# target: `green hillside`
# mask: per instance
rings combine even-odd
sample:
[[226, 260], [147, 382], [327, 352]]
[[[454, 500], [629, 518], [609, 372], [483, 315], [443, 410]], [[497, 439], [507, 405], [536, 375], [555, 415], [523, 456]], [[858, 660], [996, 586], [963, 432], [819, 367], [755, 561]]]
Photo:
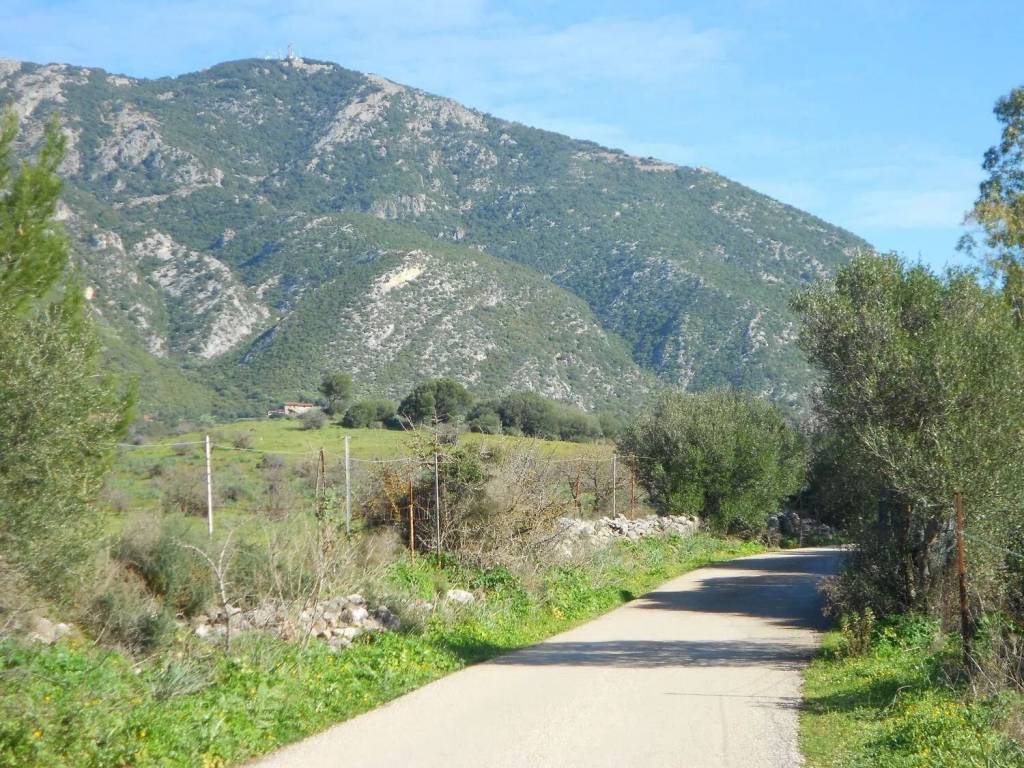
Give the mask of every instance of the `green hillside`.
[[679, 167], [501, 120], [415, 89], [325, 63], [293, 59], [234, 61], [181, 77], [142, 81], [79, 67], [0, 62], [0, 102], [10, 102], [22, 118], [22, 150], [34, 150], [48, 116], [59, 111], [69, 139], [65, 217], [83, 273], [95, 288], [94, 306], [111, 338], [112, 359], [143, 377], [142, 408], [166, 416], [190, 412], [253, 413], [272, 400], [309, 394], [323, 369], [351, 369], [361, 390], [397, 396], [426, 375], [452, 375], [483, 393], [528, 388], [586, 407], [629, 407], [649, 392], [655, 378], [696, 389], [733, 383], [798, 408], [806, 396], [810, 370], [796, 351], [786, 300], [793, 289], [831, 272], [864, 242], [846, 232], [704, 169]]

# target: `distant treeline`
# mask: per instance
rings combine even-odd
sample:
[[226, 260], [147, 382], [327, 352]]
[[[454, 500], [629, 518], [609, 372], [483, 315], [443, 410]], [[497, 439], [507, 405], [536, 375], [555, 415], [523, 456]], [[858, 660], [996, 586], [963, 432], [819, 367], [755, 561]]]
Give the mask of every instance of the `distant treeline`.
[[[351, 399], [352, 382], [348, 374], [336, 373], [325, 376], [320, 389], [325, 398], [324, 412], [340, 417], [339, 424], [351, 428], [376, 428], [405, 429], [411, 426], [444, 424], [463, 425], [471, 431], [489, 434], [504, 434], [582, 442], [617, 437], [624, 425], [618, 416], [609, 412], [589, 414], [577, 407], [529, 391], [515, 392], [497, 398], [477, 399], [462, 385], [450, 377], [431, 379], [419, 383], [398, 403], [385, 398]], [[326, 420], [313, 414], [307, 418], [311, 427]]]

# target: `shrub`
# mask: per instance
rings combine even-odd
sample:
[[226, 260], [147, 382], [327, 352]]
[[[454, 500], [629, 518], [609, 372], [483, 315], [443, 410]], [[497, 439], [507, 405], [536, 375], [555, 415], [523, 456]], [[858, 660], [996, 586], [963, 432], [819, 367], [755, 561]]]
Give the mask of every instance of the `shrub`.
[[327, 422], [327, 416], [321, 409], [312, 409], [302, 414], [300, 418], [302, 429], [307, 430], [318, 430], [324, 427]]
[[840, 620], [840, 631], [842, 635], [846, 652], [851, 655], [862, 655], [870, 649], [876, 625], [876, 616], [870, 607], [866, 607], [862, 612], [843, 615]]
[[110, 574], [109, 579], [90, 602], [84, 621], [97, 638], [108, 643], [120, 645], [132, 653], [144, 653], [163, 644], [172, 634], [174, 627], [173, 618], [145, 588], [138, 578], [127, 572], [121, 571]]
[[386, 399], [369, 399], [360, 401], [349, 407], [341, 421], [342, 426], [350, 428], [358, 428], [381, 427], [395, 417], [397, 412], [395, 403]]
[[213, 597], [213, 589], [209, 571], [205, 564], [187, 549], [187, 545], [205, 546], [205, 540], [190, 533], [193, 529], [182, 519], [171, 518], [156, 526], [151, 520], [143, 521], [125, 531], [121, 536], [114, 550], [116, 560], [141, 577], [150, 593], [163, 599], [165, 607], [173, 613], [191, 617], [203, 610]]
[[161, 492], [161, 505], [166, 512], [175, 512], [186, 515], [199, 516], [207, 514], [207, 492], [205, 471], [197, 466], [179, 464], [164, 468], [160, 476], [159, 485]]
[[459, 383], [452, 378], [430, 379], [417, 385], [402, 401], [398, 409], [400, 414], [416, 423], [442, 423], [454, 421], [464, 415], [472, 402], [472, 395]]
[[677, 391], [664, 392], [627, 430], [619, 443], [619, 450], [631, 462], [637, 476], [657, 505], [667, 512], [698, 515], [721, 530], [761, 530], [782, 501], [802, 486], [805, 470], [805, 454], [801, 437], [786, 425], [776, 407], [745, 394], [725, 390], [694, 394]]
[[503, 429], [501, 418], [493, 404], [482, 404], [474, 408], [467, 417], [467, 424], [472, 432], [496, 435], [502, 433]]

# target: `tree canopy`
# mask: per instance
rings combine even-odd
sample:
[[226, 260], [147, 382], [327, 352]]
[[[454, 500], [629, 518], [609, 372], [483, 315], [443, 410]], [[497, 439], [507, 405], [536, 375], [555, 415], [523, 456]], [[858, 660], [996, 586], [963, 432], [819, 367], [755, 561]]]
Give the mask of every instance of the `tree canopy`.
[[14, 118], [7, 114], [0, 135], [0, 361], [0, 529], [0, 546], [6, 565], [20, 569], [40, 590], [59, 591], [89, 546], [86, 533], [96, 521], [92, 506], [117, 440], [126, 431], [132, 400], [105, 371], [81, 287], [67, 269], [67, 241], [55, 216], [61, 183], [55, 174], [63, 153], [63, 139], [56, 124], [51, 123], [37, 161], [23, 164], [16, 176], [12, 169], [12, 147], [15, 137]]
[[801, 436], [786, 424], [775, 406], [735, 390], [715, 390], [695, 395], [672, 389], [664, 393], [626, 429], [618, 444], [619, 451], [633, 464], [638, 477], [656, 503], [666, 512], [698, 515], [720, 529], [760, 529], [785, 498], [795, 493], [803, 484], [806, 458]]

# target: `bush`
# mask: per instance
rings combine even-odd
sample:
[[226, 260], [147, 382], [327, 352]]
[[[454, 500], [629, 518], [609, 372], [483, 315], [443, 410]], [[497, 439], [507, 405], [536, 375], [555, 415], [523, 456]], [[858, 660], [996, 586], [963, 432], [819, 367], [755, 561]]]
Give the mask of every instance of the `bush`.
[[324, 427], [327, 422], [327, 416], [321, 409], [311, 409], [300, 416], [301, 427], [305, 430], [318, 430]]
[[119, 645], [134, 653], [144, 653], [165, 643], [174, 631], [174, 619], [147, 590], [137, 577], [123, 571], [112, 574], [108, 582], [91, 601], [85, 620], [86, 624], [97, 638], [109, 644]]
[[207, 515], [207, 492], [205, 471], [199, 467], [179, 464], [165, 467], [161, 473], [159, 481], [162, 508], [167, 512], [195, 516]]
[[396, 416], [397, 408], [394, 402], [386, 399], [369, 399], [360, 401], [349, 407], [341, 421], [342, 426], [349, 428], [359, 428], [382, 427]]
[[862, 655], [870, 649], [876, 625], [876, 616], [870, 607], [866, 607], [862, 612], [843, 615], [840, 620], [840, 631], [843, 638], [846, 652], [851, 655]]
[[213, 588], [209, 570], [206, 564], [186, 547], [190, 544], [202, 547], [207, 543], [191, 534], [191, 529], [184, 520], [171, 518], [158, 525], [149, 520], [143, 521], [124, 532], [117, 543], [114, 553], [116, 560], [140, 576], [151, 593], [163, 599], [165, 607], [175, 613], [190, 617], [202, 611], [213, 598]]
[[657, 505], [667, 512], [697, 515], [721, 530], [763, 530], [770, 514], [778, 509], [783, 500], [801, 488], [805, 472], [805, 454], [801, 437], [786, 425], [775, 406], [738, 392], [720, 390], [697, 394], [668, 390], [629, 427], [618, 446]]
[[441, 378], [426, 381], [419, 384], [403, 399], [398, 409], [400, 414], [415, 423], [445, 423], [455, 421], [464, 415], [472, 402], [472, 395], [460, 384], [452, 378]]
[[467, 424], [472, 432], [486, 434], [501, 434], [503, 430], [503, 424], [495, 402], [489, 401], [476, 404], [467, 415]]

